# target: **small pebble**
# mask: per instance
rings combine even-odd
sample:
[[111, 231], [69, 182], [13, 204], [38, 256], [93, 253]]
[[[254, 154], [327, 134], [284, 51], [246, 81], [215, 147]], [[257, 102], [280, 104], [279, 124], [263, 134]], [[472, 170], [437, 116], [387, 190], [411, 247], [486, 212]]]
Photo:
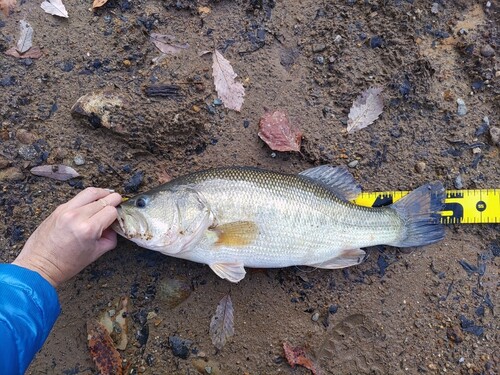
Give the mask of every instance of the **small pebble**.
[[193, 105], [192, 110], [197, 113], [200, 112], [201, 108], [199, 106]]
[[313, 44], [312, 49], [312, 50], [314, 53], [318, 53], [322, 52], [326, 49], [326, 45], [324, 44]]
[[456, 101], [457, 105], [457, 115], [462, 116], [466, 115], [467, 113], [467, 108], [463, 99], [459, 98], [458, 97]]
[[319, 317], [319, 313], [317, 312], [316, 312], [312, 315], [311, 319], [313, 319], [311, 320], [315, 322], [318, 321]]
[[75, 165], [78, 166], [84, 165], [85, 164], [85, 160], [83, 156], [79, 155], [76, 155], [73, 160]]
[[481, 48], [480, 52], [483, 57], [491, 57], [495, 55], [495, 52], [492, 46], [488, 44], [486, 44]]
[[342, 41], [342, 37], [340, 35], [336, 35], [334, 39], [334, 43], [337, 44], [338, 44]]
[[477, 154], [481, 153], [481, 149], [480, 147], [476, 147], [472, 149], [473, 153], [473, 154]]
[[24, 179], [24, 175], [20, 169], [14, 167], [10, 167], [2, 170], [0, 170], [0, 181], [18, 181]]
[[123, 62], [123, 65], [126, 67], [130, 67], [131, 65], [131, 61], [127, 59], [126, 58]]
[[456, 176], [454, 180], [454, 185], [456, 189], [462, 189], [464, 187], [462, 179], [462, 177], [460, 174]]
[[359, 161], [357, 160], [353, 160], [355, 161], [350, 161], [352, 162], [348, 163], [348, 167], [353, 168], [354, 168], [358, 165]]
[[437, 3], [433, 3], [431, 8], [431, 12], [434, 14], [437, 14], [439, 11], [439, 4]]
[[24, 145], [19, 148], [18, 153], [24, 160], [34, 160], [37, 158], [38, 154], [37, 150], [31, 145]]
[[373, 36], [370, 40], [370, 47], [374, 49], [376, 48], [380, 48], [383, 46], [384, 42], [383, 38], [382, 38], [379, 36]]
[[213, 104], [214, 106], [218, 106], [222, 105], [222, 100], [218, 98], [217, 98], [213, 100]]
[[323, 65], [324, 63], [324, 57], [322, 56], [315, 56], [313, 60], [315, 64]]
[[248, 120], [244, 120], [243, 122], [243, 126], [244, 128], [248, 128], [250, 124], [250, 121]]
[[490, 127], [490, 135], [493, 145], [500, 146], [500, 128], [498, 127]]
[[422, 161], [415, 163], [415, 171], [418, 173], [423, 173], [426, 167], [426, 163]]

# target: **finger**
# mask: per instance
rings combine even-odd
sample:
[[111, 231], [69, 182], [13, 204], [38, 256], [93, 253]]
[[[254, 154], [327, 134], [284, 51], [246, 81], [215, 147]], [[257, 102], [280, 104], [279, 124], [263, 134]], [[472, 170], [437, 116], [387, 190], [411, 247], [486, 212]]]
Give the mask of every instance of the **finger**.
[[92, 187], [89, 187], [80, 192], [76, 196], [66, 203], [67, 208], [71, 209], [80, 207], [88, 204], [97, 200], [105, 197], [111, 194], [110, 190]]
[[98, 234], [104, 233], [107, 228], [111, 226], [112, 223], [116, 220], [118, 216], [116, 207], [111, 206], [107, 206], [103, 208], [89, 219], [96, 228]]
[[96, 246], [97, 257], [101, 256], [108, 251], [113, 249], [116, 247], [117, 241], [117, 236], [115, 232], [108, 228], [103, 232], [102, 236], [97, 242]]
[[108, 206], [114, 207], [120, 204], [122, 200], [121, 195], [117, 193], [112, 193], [108, 195], [82, 207], [78, 208], [79, 214], [85, 219], [92, 217], [94, 215]]

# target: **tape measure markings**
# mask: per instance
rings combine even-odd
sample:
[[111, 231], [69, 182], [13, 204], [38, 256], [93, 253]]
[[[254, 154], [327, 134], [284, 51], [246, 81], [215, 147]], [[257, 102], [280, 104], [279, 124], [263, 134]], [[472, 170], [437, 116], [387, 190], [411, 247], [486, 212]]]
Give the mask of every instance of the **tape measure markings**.
[[[468, 223], [472, 224], [485, 223], [500, 223], [500, 189], [477, 189], [475, 190], [446, 190], [445, 206], [441, 214], [441, 223], [446, 224]], [[362, 192], [359, 197], [354, 200], [355, 204], [368, 207], [378, 207], [390, 205], [411, 192], [408, 191], [391, 191], [387, 192]]]

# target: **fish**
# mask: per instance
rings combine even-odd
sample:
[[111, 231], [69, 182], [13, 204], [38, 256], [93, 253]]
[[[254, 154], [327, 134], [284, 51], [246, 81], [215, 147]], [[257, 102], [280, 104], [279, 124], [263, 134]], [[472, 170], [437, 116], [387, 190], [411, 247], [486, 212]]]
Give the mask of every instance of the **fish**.
[[182, 176], [129, 199], [117, 207], [118, 217], [112, 227], [117, 233], [142, 247], [175, 257], [206, 264], [220, 277], [235, 283], [245, 278], [245, 268], [277, 268], [293, 266], [308, 266], [326, 269], [335, 269], [358, 265], [364, 261], [366, 254], [362, 248], [379, 245], [402, 247], [425, 246], [442, 240], [445, 234], [444, 227], [440, 222], [440, 211], [444, 205], [445, 191], [441, 182], [436, 181], [421, 186], [390, 206], [377, 208], [361, 207], [350, 202], [360, 194], [361, 189], [349, 171], [343, 166], [322, 165], [305, 170], [297, 174], [280, 173], [251, 167], [224, 167], [205, 170]]

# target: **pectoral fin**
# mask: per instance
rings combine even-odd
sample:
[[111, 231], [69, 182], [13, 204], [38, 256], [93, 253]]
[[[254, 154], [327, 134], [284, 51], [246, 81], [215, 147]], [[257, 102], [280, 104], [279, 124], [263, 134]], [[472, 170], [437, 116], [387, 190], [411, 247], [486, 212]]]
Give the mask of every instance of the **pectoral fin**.
[[235, 247], [248, 245], [254, 242], [259, 232], [257, 224], [251, 221], [240, 221], [223, 224], [210, 229], [217, 237], [215, 244], [221, 246]]
[[358, 249], [347, 249], [349, 250], [344, 250], [337, 256], [333, 258], [320, 263], [308, 264], [309, 266], [327, 269], [334, 269], [343, 268], [356, 265], [362, 263], [366, 258], [366, 254], [364, 250]]
[[209, 265], [212, 270], [220, 277], [234, 283], [241, 281], [244, 277], [246, 273], [242, 263], [235, 262], [237, 263], [217, 263]]

